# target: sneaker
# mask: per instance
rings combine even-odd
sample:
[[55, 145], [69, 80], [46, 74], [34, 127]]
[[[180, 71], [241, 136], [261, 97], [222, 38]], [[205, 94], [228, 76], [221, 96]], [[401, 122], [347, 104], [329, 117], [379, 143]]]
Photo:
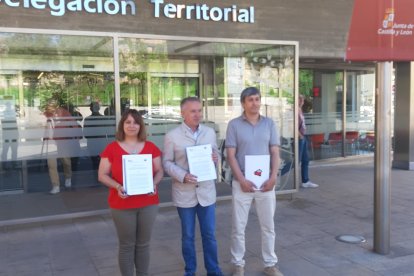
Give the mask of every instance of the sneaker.
[[276, 266], [268, 266], [270, 267], [265, 267], [264, 270], [264, 274], [270, 276], [283, 276], [283, 275]]
[[244, 276], [244, 268], [243, 266], [235, 265], [234, 266], [232, 276]]
[[65, 179], [65, 186], [66, 188], [70, 188], [71, 186], [71, 179], [69, 178], [67, 179]]
[[305, 183], [302, 183], [301, 187], [302, 186], [304, 188], [315, 188], [319, 187], [319, 185], [314, 183], [310, 181], [309, 181]]
[[56, 194], [60, 192], [60, 188], [58, 186], [54, 186], [50, 191], [49, 193], [52, 194]]

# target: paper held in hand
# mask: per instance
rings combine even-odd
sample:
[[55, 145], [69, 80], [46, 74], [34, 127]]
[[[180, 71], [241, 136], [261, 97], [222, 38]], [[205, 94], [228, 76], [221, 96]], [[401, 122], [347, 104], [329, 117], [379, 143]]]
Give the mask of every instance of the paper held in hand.
[[189, 169], [191, 174], [197, 176], [197, 180], [198, 182], [210, 180], [213, 180], [217, 178], [217, 176], [214, 163], [212, 159], [212, 147], [210, 143], [205, 145], [193, 146], [186, 148], [187, 157], [189, 165]]
[[141, 154], [137, 155], [122, 155], [122, 163], [124, 187], [125, 190], [128, 195], [135, 195], [146, 194], [154, 192], [153, 181], [152, 156], [151, 154]]
[[259, 190], [265, 181], [269, 179], [270, 173], [270, 155], [245, 155], [245, 178], [250, 181], [255, 185], [257, 190]]

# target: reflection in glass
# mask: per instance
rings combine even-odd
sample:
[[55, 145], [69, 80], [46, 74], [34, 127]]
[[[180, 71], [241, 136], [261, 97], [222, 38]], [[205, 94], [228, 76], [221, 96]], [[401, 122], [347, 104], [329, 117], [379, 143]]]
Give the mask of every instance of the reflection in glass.
[[[374, 147], [374, 99], [375, 83], [374, 72], [358, 71], [350, 71], [346, 72], [346, 91], [344, 96], [344, 76], [343, 72], [302, 69], [300, 73], [299, 81], [300, 93], [305, 96], [304, 112], [306, 117], [310, 156], [313, 159], [322, 159], [334, 157], [365, 154], [372, 154]], [[342, 130], [342, 122], [344, 116], [346, 129]], [[346, 114], [342, 114], [342, 109], [345, 103]], [[344, 97], [347, 100], [343, 102]], [[342, 139], [345, 134], [345, 140]]]
[[[295, 46], [240, 43], [206, 42], [139, 39], [125, 38], [120, 40], [120, 50], [121, 96], [132, 100], [131, 106], [145, 112], [145, 120], [148, 126], [149, 139], [157, 144], [161, 149], [163, 145], [163, 137], [167, 131], [181, 122], [179, 104], [181, 99], [187, 96], [199, 96], [203, 101], [205, 123], [216, 129], [218, 138], [224, 155], [225, 131], [229, 120], [241, 114], [240, 93], [246, 86], [256, 86], [262, 91], [262, 114], [271, 117], [276, 122], [280, 129], [282, 143], [283, 177], [278, 189], [293, 189], [293, 173], [291, 173], [293, 156], [293, 143], [294, 131], [293, 127], [295, 74]], [[230, 183], [231, 173], [224, 156], [222, 166], [222, 176], [224, 181]]]
[[[84, 119], [93, 113], [89, 107], [92, 102], [99, 102], [103, 109], [109, 105], [114, 95], [113, 51], [112, 38], [102, 37], [84, 37], [60, 35], [0, 33], [0, 40], [0, 106], [9, 106], [8, 112], [2, 114], [2, 169], [5, 174], [0, 174], [0, 191], [23, 189], [27, 192], [48, 191], [53, 187], [66, 188], [97, 185], [96, 178], [89, 172], [97, 167], [90, 159], [91, 150], [95, 156], [97, 149], [90, 149], [83, 132]], [[116, 118], [112, 117], [109, 123], [102, 124], [99, 136], [101, 141], [106, 144], [113, 136]], [[13, 179], [8, 178], [8, 171], [14, 171], [10, 174]], [[85, 176], [92, 176], [90, 182]], [[7, 139], [11, 134], [14, 139]], [[9, 117], [13, 114], [14, 118]]]
[[[47, 192], [58, 193], [51, 201], [59, 203], [60, 209], [55, 206], [32, 209], [22, 204], [22, 214], [13, 214], [15, 218], [94, 210], [107, 207], [104, 199], [107, 190], [97, 183], [96, 170], [99, 163], [99, 154], [106, 145], [114, 139], [116, 121], [115, 115], [129, 108], [136, 108], [143, 115], [147, 127], [149, 139], [162, 149], [165, 132], [181, 123], [180, 106], [181, 99], [188, 96], [199, 96], [203, 103], [204, 123], [215, 129], [223, 155], [219, 169], [221, 182], [217, 189], [219, 195], [229, 195], [232, 189], [223, 183], [229, 183], [232, 176], [224, 154], [225, 133], [228, 121], [241, 114], [240, 93], [247, 86], [257, 86], [262, 92], [262, 114], [271, 117], [280, 128], [282, 146], [281, 157], [283, 161], [278, 190], [293, 190], [293, 110], [295, 81], [295, 45], [285, 45], [153, 39], [119, 38], [119, 45], [114, 45], [112, 37], [6, 33], [0, 33], [0, 114], [2, 127], [0, 136], [2, 160], [0, 170], [0, 193], [7, 192], [35, 193], [44, 198]], [[170, 201], [170, 191], [160, 189], [161, 201]], [[114, 46], [119, 48], [119, 67], [114, 65]], [[119, 87], [115, 87], [115, 73], [114, 68], [119, 68]], [[119, 97], [121, 106], [114, 105]]]

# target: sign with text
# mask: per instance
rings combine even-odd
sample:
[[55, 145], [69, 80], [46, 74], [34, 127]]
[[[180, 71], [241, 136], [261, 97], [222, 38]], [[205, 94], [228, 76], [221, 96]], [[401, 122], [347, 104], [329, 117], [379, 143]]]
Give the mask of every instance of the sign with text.
[[[93, 14], [124, 15], [122, 16], [132, 15], [136, 15], [138, 10], [137, 6], [144, 3], [136, 4], [137, 0], [0, 0], [0, 8], [4, 5], [8, 7], [30, 9], [45, 10], [49, 11], [52, 16], [63, 16], [68, 12], [81, 12]], [[148, 0], [153, 7], [153, 13], [155, 18], [163, 17], [173, 19], [232, 22], [243, 23], [254, 23], [255, 10], [253, 6], [241, 8], [234, 4], [229, 6], [221, 7], [208, 5], [204, 3], [191, 5], [168, 3], [163, 0]]]
[[409, 61], [414, 60], [414, 1], [410, 0], [355, 0], [348, 40], [345, 59], [351, 61]]

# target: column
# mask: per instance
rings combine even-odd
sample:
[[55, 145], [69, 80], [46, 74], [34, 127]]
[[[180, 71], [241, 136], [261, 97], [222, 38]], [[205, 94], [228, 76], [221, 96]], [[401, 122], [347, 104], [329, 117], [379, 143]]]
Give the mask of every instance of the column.
[[394, 146], [393, 167], [408, 170], [414, 170], [414, 62], [398, 62], [396, 68], [396, 74], [395, 85], [396, 89], [395, 94], [394, 132]]

